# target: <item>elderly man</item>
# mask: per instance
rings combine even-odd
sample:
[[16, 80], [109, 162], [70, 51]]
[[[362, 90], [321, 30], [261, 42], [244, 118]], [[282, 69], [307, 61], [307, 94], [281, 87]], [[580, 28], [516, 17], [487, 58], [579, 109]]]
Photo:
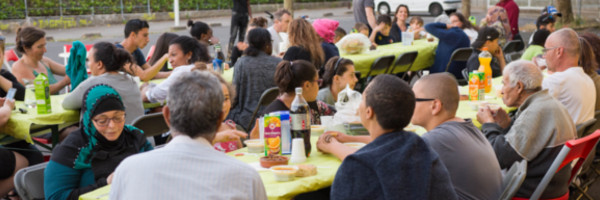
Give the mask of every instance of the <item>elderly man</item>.
[[442, 161], [447, 168], [459, 199], [497, 199], [501, 191], [502, 177], [498, 161], [490, 144], [478, 128], [474, 126], [470, 119], [463, 119], [455, 116], [459, 103], [458, 85], [454, 77], [446, 73], [439, 73], [422, 77], [414, 84], [413, 89], [416, 99], [415, 111], [411, 120], [411, 124], [422, 126], [428, 131], [422, 138], [440, 155]]
[[[338, 170], [331, 188], [331, 199], [397, 199], [401, 198], [408, 199], [457, 199], [456, 194], [452, 186], [448, 172], [437, 155], [420, 137], [413, 133], [403, 131], [403, 127], [407, 126], [413, 113], [415, 104], [415, 97], [407, 83], [395, 76], [389, 75], [379, 75], [371, 82], [364, 93], [363, 98], [358, 110], [362, 123], [369, 133], [373, 141], [345, 158]], [[325, 152], [345, 146], [326, 133], [318, 142], [319, 149]]]
[[543, 89], [548, 89], [549, 94], [560, 101], [565, 106], [576, 125], [588, 121], [594, 117], [596, 98], [596, 92], [594, 82], [584, 71], [582, 67], [578, 66], [581, 54], [580, 47], [580, 43], [577, 33], [573, 30], [569, 28], [563, 28], [551, 34], [547, 39], [543, 50], [549, 72], [554, 72], [544, 79], [542, 85]]
[[[525, 159], [528, 163], [526, 177], [515, 197], [529, 198], [557, 156], [566, 141], [575, 138], [575, 127], [565, 107], [558, 101], [548, 94], [548, 90], [541, 89], [543, 75], [533, 62], [520, 60], [513, 62], [506, 66], [503, 72], [503, 86], [502, 91], [504, 104], [510, 107], [518, 107], [513, 116], [509, 117], [503, 109], [493, 110], [486, 106], [481, 106], [477, 114], [477, 119], [482, 125], [482, 130], [492, 145], [500, 164], [501, 168], [508, 168], [515, 162]], [[545, 199], [551, 199], [568, 196], [568, 190], [571, 167], [567, 165], [555, 175], [540, 198]]]
[[273, 15], [274, 19], [273, 20], [273, 25], [267, 29], [271, 35], [272, 45], [272, 56], [279, 56], [279, 54], [285, 52], [280, 52], [280, 43], [286, 43], [288, 39], [287, 36], [287, 32], [289, 24], [292, 20], [291, 14], [288, 10], [284, 9], [278, 9]]
[[194, 71], [178, 79], [169, 90], [168, 102], [163, 111], [166, 121], [170, 126], [174, 139], [164, 147], [147, 153], [129, 157], [122, 162], [116, 170], [111, 188], [110, 199], [266, 199], [266, 193], [261, 179], [256, 171], [250, 166], [222, 153], [215, 150], [209, 141], [214, 141], [215, 134], [225, 117], [222, 108], [224, 98], [219, 81], [215, 75], [205, 72]]

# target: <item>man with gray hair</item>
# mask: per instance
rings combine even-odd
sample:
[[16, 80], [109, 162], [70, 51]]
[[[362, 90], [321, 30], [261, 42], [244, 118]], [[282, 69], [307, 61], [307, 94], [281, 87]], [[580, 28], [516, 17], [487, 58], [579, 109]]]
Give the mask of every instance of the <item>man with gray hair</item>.
[[111, 188], [110, 199], [266, 199], [266, 193], [261, 179], [256, 171], [251, 167], [244, 163], [215, 150], [211, 144], [220, 125], [225, 117], [222, 108], [224, 98], [219, 81], [215, 75], [205, 72], [194, 71], [179, 78], [169, 89], [167, 106], [163, 107], [163, 113], [174, 139], [164, 147], [150, 152], [129, 157], [117, 167]]
[[272, 56], [279, 56], [280, 52], [280, 43], [287, 43], [287, 35], [288, 27], [292, 19], [291, 13], [286, 9], [283, 8], [276, 11], [273, 15], [273, 25], [267, 29], [271, 35], [272, 43]]
[[578, 66], [581, 54], [580, 43], [577, 33], [573, 29], [567, 28], [563, 28], [553, 33], [547, 38], [543, 52], [547, 63], [548, 71], [552, 74], [545, 78], [542, 84], [543, 89], [548, 89], [549, 94], [559, 100], [565, 106], [576, 125], [587, 121], [593, 118], [595, 113], [596, 93], [594, 82], [584, 71], [582, 67]]
[[[527, 174], [525, 180], [514, 197], [529, 198], [559, 153], [565, 142], [575, 138], [576, 133], [574, 125], [567, 110], [560, 102], [549, 95], [548, 90], [542, 90], [542, 73], [535, 64], [529, 61], [520, 60], [508, 64], [503, 71], [503, 79], [502, 98], [505, 105], [509, 107], [518, 107], [511, 117], [501, 108], [497, 110], [492, 110], [487, 106], [481, 106], [477, 114], [477, 119], [482, 125], [482, 130], [495, 152], [501, 167], [505, 169], [510, 167], [515, 162], [525, 159], [527, 163]], [[568, 165], [555, 174], [540, 199], [552, 199], [562, 197], [568, 197], [568, 190], [571, 167]]]

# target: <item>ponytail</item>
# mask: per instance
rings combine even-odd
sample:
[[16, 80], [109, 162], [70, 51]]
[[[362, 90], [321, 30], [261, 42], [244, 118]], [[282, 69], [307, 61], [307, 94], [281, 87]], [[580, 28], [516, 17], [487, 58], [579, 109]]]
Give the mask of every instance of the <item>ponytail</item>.
[[274, 78], [275, 82], [279, 89], [279, 93], [290, 93], [294, 92], [296, 87], [301, 87], [307, 81], [312, 81], [317, 74], [315, 66], [311, 63], [307, 61], [302, 60], [298, 60], [292, 61], [282, 60], [278, 65], [275, 72]]

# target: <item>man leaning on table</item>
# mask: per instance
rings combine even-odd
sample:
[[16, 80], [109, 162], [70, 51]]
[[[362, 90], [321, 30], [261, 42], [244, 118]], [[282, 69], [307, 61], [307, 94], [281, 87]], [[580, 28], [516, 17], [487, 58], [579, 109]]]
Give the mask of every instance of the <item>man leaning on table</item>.
[[[492, 111], [488, 106], [480, 106], [476, 119], [482, 124], [481, 129], [493, 147], [501, 167], [505, 169], [510, 167], [515, 161], [527, 160], [527, 173], [524, 181], [514, 197], [529, 198], [559, 153], [565, 142], [575, 138], [575, 127], [567, 111], [563, 105], [549, 94], [548, 90], [542, 90], [542, 74], [536, 65], [529, 61], [519, 60], [508, 64], [503, 71], [503, 79], [502, 98], [505, 105], [509, 107], [518, 107], [511, 117], [501, 108]], [[568, 190], [571, 166], [569, 164], [555, 174], [541, 197], [543, 199], [568, 198]]]
[[[369, 85], [364, 93], [363, 98], [358, 110], [362, 123], [369, 133], [373, 141], [345, 158], [337, 172], [331, 188], [331, 199], [341, 199], [345, 200], [352, 199], [458, 199], [449, 177], [448, 172], [436, 153], [418, 136], [411, 132], [402, 131], [409, 122], [415, 108], [415, 97], [408, 84], [396, 76], [390, 75], [379, 75]], [[322, 137], [319, 141], [318, 148], [326, 153], [330, 143], [334, 148], [341, 145], [335, 138], [329, 137], [328, 142]]]
[[425, 76], [418, 80], [413, 87], [416, 100], [414, 115], [411, 120], [412, 124], [424, 127], [428, 132], [422, 137], [439, 155], [441, 160], [447, 168], [459, 199], [497, 199], [501, 192], [502, 177], [499, 164], [493, 149], [481, 131], [472, 123], [471, 119], [463, 119], [455, 116], [459, 103], [458, 85], [454, 77], [446, 72]]
[[[110, 199], [267, 199], [263, 184], [257, 172], [251, 167], [244, 163], [215, 150], [209, 141], [212, 141], [219, 126], [225, 117], [222, 112], [224, 98], [218, 79], [213, 75], [207, 72], [193, 71], [177, 80], [170, 88], [167, 105], [163, 108], [163, 113], [174, 137], [172, 141], [162, 148], [146, 153], [127, 158], [116, 169], [110, 193]], [[187, 91], [197, 91], [192, 93]]]
[[564, 28], [550, 34], [546, 41], [543, 51], [546, 61], [548, 70], [551, 74], [543, 80], [542, 87], [547, 90], [550, 95], [557, 99], [565, 106], [576, 125], [580, 124], [594, 118], [596, 98], [596, 92], [594, 82], [584, 71], [582, 67], [578, 66], [581, 53], [580, 44], [577, 33], [572, 29], [568, 28]]

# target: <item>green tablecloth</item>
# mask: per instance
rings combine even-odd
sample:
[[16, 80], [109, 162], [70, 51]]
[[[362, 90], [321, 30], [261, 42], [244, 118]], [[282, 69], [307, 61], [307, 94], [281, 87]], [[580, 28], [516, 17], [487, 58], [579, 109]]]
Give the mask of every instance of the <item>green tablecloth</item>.
[[[464, 100], [459, 102], [459, 106], [456, 115], [462, 118], [471, 118], [473, 122], [476, 127], [481, 127], [481, 124], [477, 120], [477, 106], [478, 102], [473, 102], [468, 100]], [[485, 94], [485, 102], [500, 105], [503, 109], [509, 111], [517, 108], [510, 108], [504, 105], [502, 98], [499, 96], [500, 92], [499, 91], [502, 87], [502, 77], [498, 77], [493, 79], [492, 88], [491, 92]], [[464, 95], [468, 95], [468, 86], [463, 86], [459, 88], [460, 94]]]
[[[370, 51], [360, 54], [341, 54], [342, 57], [352, 60], [354, 63], [356, 71], [360, 71], [362, 76], [365, 77], [374, 61], [378, 58], [383, 56], [394, 55], [397, 59], [400, 54], [412, 51], [418, 51], [418, 55], [410, 71], [418, 71], [430, 67], [434, 61], [434, 53], [438, 44], [437, 42], [428, 42], [423, 39], [414, 41], [413, 45], [407, 46], [402, 45], [402, 43], [395, 43], [387, 45], [379, 45], [376, 50]], [[406, 71], [408, 67], [408, 66], [396, 67], [393, 73], [398, 73]], [[373, 71], [372, 75], [380, 74], [384, 71]]]
[[[328, 154], [324, 154], [317, 151], [316, 146], [317, 136], [311, 137], [312, 149], [311, 155], [304, 164], [314, 164], [317, 168], [317, 175], [308, 177], [297, 177], [294, 181], [284, 182], [277, 182], [274, 178], [274, 174], [267, 170], [258, 172], [262, 180], [267, 193], [268, 199], [291, 199], [299, 194], [313, 191], [330, 186], [341, 163], [335, 156]], [[243, 162], [253, 165], [259, 162], [259, 158], [264, 155], [246, 153], [248, 148], [243, 148], [229, 153], [227, 154]], [[98, 189], [80, 196], [80, 200], [108, 199], [110, 190], [110, 185]], [[243, 153], [243, 156], [234, 156], [239, 153]]]
[[[6, 135], [11, 136], [14, 138], [24, 140], [30, 143], [33, 143], [30, 133], [31, 126], [32, 124], [41, 125], [57, 125], [69, 123], [75, 123], [79, 121], [79, 110], [64, 110], [61, 104], [67, 94], [61, 95], [51, 95], [52, 113], [48, 114], [37, 114], [37, 108], [27, 108], [22, 101], [15, 102], [15, 109], [12, 113], [6, 125], [0, 127], [0, 138], [6, 137]], [[28, 110], [27, 114], [23, 114], [18, 111], [18, 108], [25, 108]]]

